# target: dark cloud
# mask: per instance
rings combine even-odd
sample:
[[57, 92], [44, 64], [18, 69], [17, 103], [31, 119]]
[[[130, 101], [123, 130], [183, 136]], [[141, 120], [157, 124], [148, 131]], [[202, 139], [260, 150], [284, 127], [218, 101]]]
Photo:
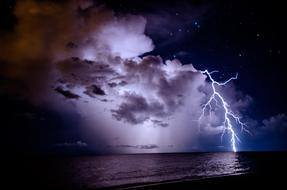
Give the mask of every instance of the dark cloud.
[[163, 111], [163, 105], [160, 104], [156, 102], [150, 103], [147, 102], [145, 98], [139, 95], [128, 95], [126, 97], [128, 101], [121, 104], [117, 110], [111, 110], [114, 117], [118, 120], [122, 120], [135, 124], [141, 123], [148, 119], [152, 116], [159, 116], [164, 114]]
[[71, 92], [72, 91], [66, 90], [65, 91], [62, 87], [58, 87], [54, 90], [56, 91], [64, 96], [69, 99], [76, 99], [80, 98], [80, 96]]
[[153, 123], [159, 126], [163, 127], [167, 127], [168, 125], [169, 124], [159, 120], [152, 120]]
[[102, 94], [98, 88], [99, 88], [95, 83], [101, 83], [107, 79], [107, 77], [112, 76], [114, 75], [114, 71], [108, 64], [100, 63], [91, 64], [87, 63], [87, 60], [76, 57], [72, 57], [61, 61], [57, 62], [57, 70], [59, 73], [58, 77], [59, 77], [61, 81], [72, 88], [73, 87], [79, 85], [86, 86], [87, 90], [87, 92], [92, 93], [96, 93], [94, 94], [100, 93]]
[[[127, 89], [126, 94], [123, 94], [124, 102], [120, 105], [118, 109], [112, 109], [113, 116], [117, 119], [136, 124], [142, 123], [153, 117], [157, 117], [162, 118], [170, 116], [177, 109], [182, 106], [186, 97], [184, 96], [196, 79], [199, 75], [191, 65], [187, 66], [183, 66], [178, 60], [168, 61], [165, 65], [159, 56], [147, 56], [138, 62], [129, 61], [124, 63], [123, 67], [126, 71], [123, 75], [119, 74], [125, 82], [122, 88]], [[168, 126], [164, 123], [157, 123], [162, 126]], [[114, 88], [119, 85], [113, 85]], [[135, 89], [132, 87], [138, 85]], [[198, 85], [195, 82], [194, 85]], [[157, 99], [154, 98], [155, 95]], [[132, 86], [130, 89], [129, 86]]]
[[94, 97], [94, 95], [102, 95], [100, 96], [106, 95], [104, 91], [104, 90], [101, 89], [101, 88], [94, 84], [95, 85], [93, 85], [86, 87], [86, 91], [83, 92], [91, 97]]

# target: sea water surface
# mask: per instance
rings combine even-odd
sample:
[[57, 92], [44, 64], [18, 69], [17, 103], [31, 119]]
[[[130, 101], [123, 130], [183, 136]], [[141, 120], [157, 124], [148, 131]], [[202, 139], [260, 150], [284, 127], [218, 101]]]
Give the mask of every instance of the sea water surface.
[[75, 158], [69, 161], [69, 166], [67, 169], [75, 186], [85, 189], [88, 188], [99, 188], [125, 185], [142, 184], [165, 182], [179, 180], [189, 180], [228, 175], [238, 175], [250, 172], [250, 165], [248, 160], [243, 158], [244, 157], [239, 158], [239, 154], [235, 153], [196, 153], [194, 154], [155, 154], [121, 155], [99, 156]]
[[287, 168], [287, 152], [259, 152], [243, 153], [221, 152], [219, 153], [186, 153], [164, 154], [142, 154], [120, 155], [103, 155], [81, 156], [47, 156], [22, 158], [18, 157], [14, 157], [4, 162], [7, 168], [1, 171], [8, 180], [2, 180], [7, 182], [12, 189], [26, 188], [31, 189], [89, 189], [114, 188], [131, 187], [170, 182], [182, 182], [208, 178], [214, 178], [224, 176], [247, 176], [248, 180], [251, 173], [259, 176], [258, 181], [262, 181], [262, 174], [266, 176], [267, 181], [271, 178], [276, 179], [283, 176]]

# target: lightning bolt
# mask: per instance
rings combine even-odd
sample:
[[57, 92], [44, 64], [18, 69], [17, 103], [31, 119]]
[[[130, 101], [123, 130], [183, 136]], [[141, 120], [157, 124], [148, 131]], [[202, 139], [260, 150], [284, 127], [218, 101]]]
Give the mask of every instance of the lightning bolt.
[[237, 141], [240, 142], [240, 140], [234, 129], [232, 122], [233, 121], [241, 127], [241, 131], [246, 131], [244, 132], [251, 133], [246, 129], [247, 125], [245, 123], [241, 122], [240, 117], [233, 113], [229, 105], [224, 98], [219, 92], [216, 87], [219, 86], [224, 86], [228, 83], [233, 80], [237, 80], [238, 74], [236, 74], [236, 76], [230, 78], [224, 82], [218, 82], [213, 79], [211, 75], [216, 72], [218, 72], [219, 71], [214, 71], [210, 72], [207, 70], [203, 70], [205, 71], [200, 71], [201, 73], [206, 75], [209, 79], [211, 81], [212, 93], [210, 97], [206, 103], [202, 105], [202, 112], [199, 118], [199, 121], [201, 121], [205, 115], [208, 109], [210, 115], [211, 114], [212, 108], [212, 103], [214, 102], [217, 107], [221, 107], [223, 109], [224, 113], [224, 119], [222, 123], [222, 124], [224, 128], [221, 135], [221, 142], [226, 132], [229, 132], [231, 135], [231, 140], [230, 138], [231, 145], [233, 152], [237, 152], [236, 143]]

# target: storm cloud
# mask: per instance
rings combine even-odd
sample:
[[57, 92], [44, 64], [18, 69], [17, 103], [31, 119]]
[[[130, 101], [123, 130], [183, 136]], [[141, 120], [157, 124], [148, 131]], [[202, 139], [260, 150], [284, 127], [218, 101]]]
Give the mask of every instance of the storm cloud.
[[[211, 87], [205, 76], [191, 64], [183, 64], [178, 60], [163, 60], [160, 56], [146, 55], [155, 48], [152, 39], [145, 34], [147, 21], [143, 16], [135, 15], [125, 15], [115, 16], [112, 10], [108, 10], [105, 6], [97, 5], [92, 1], [66, 1], [60, 3], [28, 0], [17, 3], [15, 14], [19, 21], [15, 28], [15, 32], [4, 37], [0, 42], [8, 45], [1, 47], [0, 59], [5, 64], [1, 66], [1, 75], [23, 84], [29, 90], [22, 90], [18, 93], [24, 94], [31, 102], [44, 103], [55, 106], [60, 110], [73, 108], [73, 111], [81, 115], [83, 130], [89, 145], [107, 144], [116, 136], [121, 136], [115, 145], [128, 144], [136, 144], [137, 149], [141, 150], [158, 149], [164, 145], [171, 144], [179, 151], [186, 150], [190, 147], [198, 146], [198, 138], [206, 139], [211, 136], [216, 136], [215, 141], [221, 143], [217, 137], [222, 131], [222, 115], [219, 110], [213, 110], [210, 115], [205, 117], [205, 122], [199, 126], [198, 119], [201, 113], [202, 105], [210, 96]], [[252, 98], [240, 93], [232, 84], [225, 89], [219, 89], [231, 103], [232, 111], [241, 116], [241, 109], [248, 106]]]

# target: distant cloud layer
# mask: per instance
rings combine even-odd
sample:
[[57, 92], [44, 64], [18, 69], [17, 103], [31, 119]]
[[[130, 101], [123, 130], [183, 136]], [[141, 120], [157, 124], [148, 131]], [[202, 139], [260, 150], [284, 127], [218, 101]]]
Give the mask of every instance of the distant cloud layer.
[[267, 135], [276, 136], [274, 137], [285, 136], [287, 133], [287, 116], [284, 114], [278, 114], [262, 121], [262, 125], [257, 126], [256, 130], [254, 130], [254, 135], [255, 133], [256, 137], [263, 138]]
[[144, 149], [153, 149], [160, 148], [158, 146], [153, 144], [148, 144], [150, 145], [117, 145], [118, 148], [129, 148]]
[[56, 146], [61, 147], [79, 147], [79, 148], [83, 147], [87, 147], [88, 146], [87, 143], [81, 141], [77, 141], [75, 142], [70, 142], [60, 143], [56, 144]]

